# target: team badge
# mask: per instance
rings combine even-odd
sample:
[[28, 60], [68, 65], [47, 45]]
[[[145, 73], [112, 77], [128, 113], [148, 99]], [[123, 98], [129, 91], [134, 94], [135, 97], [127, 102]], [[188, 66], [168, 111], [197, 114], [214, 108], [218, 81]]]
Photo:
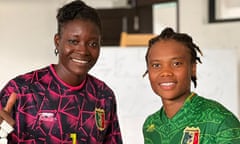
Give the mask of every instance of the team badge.
[[184, 131], [181, 144], [199, 144], [200, 138], [199, 140], [200, 134], [200, 130], [197, 126], [197, 128], [191, 127], [186, 127], [184, 130]]
[[95, 118], [96, 124], [99, 130], [103, 131], [105, 128], [105, 111], [102, 109], [100, 109], [96, 108], [95, 111]]

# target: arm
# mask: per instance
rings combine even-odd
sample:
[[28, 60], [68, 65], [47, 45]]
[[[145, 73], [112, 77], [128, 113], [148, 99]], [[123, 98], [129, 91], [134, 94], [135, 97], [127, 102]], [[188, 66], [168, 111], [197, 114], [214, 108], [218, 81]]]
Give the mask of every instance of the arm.
[[17, 94], [14, 92], [13, 92], [9, 95], [7, 91], [7, 86], [6, 89], [2, 90], [0, 98], [1, 98], [0, 111], [0, 143], [4, 143], [3, 144], [7, 143], [8, 140], [7, 139], [8, 134], [9, 134], [14, 130], [15, 120], [11, 117], [11, 113], [14, 106], [16, 102], [17, 98]]
[[226, 144], [224, 143], [233, 144], [238, 144], [238, 143], [240, 144], [240, 123], [238, 119], [234, 116], [233, 115], [231, 116], [226, 117], [226, 119], [222, 122], [220, 126], [216, 137], [217, 137], [216, 142], [219, 144]]
[[108, 125], [106, 134], [106, 138], [105, 138], [103, 143], [106, 144], [122, 144], [122, 139], [121, 134], [120, 127], [117, 114], [116, 101], [115, 96], [113, 95], [111, 111], [110, 114], [111, 112], [110, 120]]

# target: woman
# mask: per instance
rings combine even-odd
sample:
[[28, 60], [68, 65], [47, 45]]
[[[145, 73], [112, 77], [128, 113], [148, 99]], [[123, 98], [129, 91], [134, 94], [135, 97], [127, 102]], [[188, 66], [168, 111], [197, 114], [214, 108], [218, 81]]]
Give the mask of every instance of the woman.
[[12, 116], [16, 122], [14, 126], [14, 131], [8, 135], [8, 141], [12, 143], [63, 143], [70, 144], [74, 143], [99, 144], [121, 144], [122, 142], [119, 124], [116, 109], [116, 100], [113, 91], [102, 81], [87, 73], [94, 66], [99, 56], [101, 41], [101, 22], [96, 10], [79, 0], [75, 0], [59, 9], [57, 15], [58, 31], [54, 38], [56, 48], [55, 53], [58, 57], [58, 64], [52, 64], [46, 67], [21, 75], [9, 81], [0, 94], [0, 109], [5, 106], [11, 94], [15, 93], [17, 100], [11, 111]]
[[143, 127], [144, 141], [145, 144], [218, 144], [235, 144], [240, 143], [240, 123], [236, 116], [219, 103], [201, 96], [191, 91], [191, 80], [196, 88], [197, 84], [197, 62], [201, 63], [200, 57], [198, 57], [198, 52], [201, 56], [202, 53], [198, 46], [194, 43], [191, 37], [187, 34], [174, 32], [171, 28], [167, 28], [162, 31], [162, 33], [149, 41], [149, 47], [146, 55], [147, 71], [149, 78], [152, 89], [156, 94], [160, 96], [163, 105], [161, 109], [150, 115], [146, 119]]

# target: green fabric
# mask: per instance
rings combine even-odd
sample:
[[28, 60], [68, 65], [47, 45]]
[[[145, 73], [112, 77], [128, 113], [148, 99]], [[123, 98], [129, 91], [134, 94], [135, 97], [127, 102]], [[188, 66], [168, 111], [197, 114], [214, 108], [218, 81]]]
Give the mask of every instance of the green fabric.
[[[173, 118], [169, 119], [162, 108], [158, 111], [148, 117], [144, 123], [143, 127], [144, 143], [147, 144], [240, 144], [240, 123], [236, 116], [235, 116], [229, 111], [219, 103], [212, 100], [207, 99], [197, 95], [194, 96], [186, 100], [183, 106], [176, 114]], [[193, 136], [196, 142], [190, 141]], [[186, 127], [187, 131], [183, 132]], [[199, 137], [199, 142], [197, 142], [198, 140]]]

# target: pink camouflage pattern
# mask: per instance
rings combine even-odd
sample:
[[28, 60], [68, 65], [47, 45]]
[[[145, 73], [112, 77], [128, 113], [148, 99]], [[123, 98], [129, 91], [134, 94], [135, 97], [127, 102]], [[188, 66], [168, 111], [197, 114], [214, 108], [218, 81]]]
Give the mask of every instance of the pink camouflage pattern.
[[[8, 98], [12, 92], [16, 92], [18, 98], [13, 111], [12, 116], [16, 121], [15, 130], [8, 136], [8, 140], [10, 143], [39, 144], [72, 144], [75, 138], [77, 144], [122, 144], [121, 134], [116, 109], [116, 99], [113, 92], [105, 83], [90, 75], [88, 75], [85, 81], [80, 85], [76, 87], [73, 87], [63, 82], [56, 74], [52, 64], [50, 66], [19, 76], [9, 81], [0, 93], [0, 101], [1, 99], [0, 108], [1, 108], [5, 105]], [[73, 138], [72, 134], [77, 136]]]

